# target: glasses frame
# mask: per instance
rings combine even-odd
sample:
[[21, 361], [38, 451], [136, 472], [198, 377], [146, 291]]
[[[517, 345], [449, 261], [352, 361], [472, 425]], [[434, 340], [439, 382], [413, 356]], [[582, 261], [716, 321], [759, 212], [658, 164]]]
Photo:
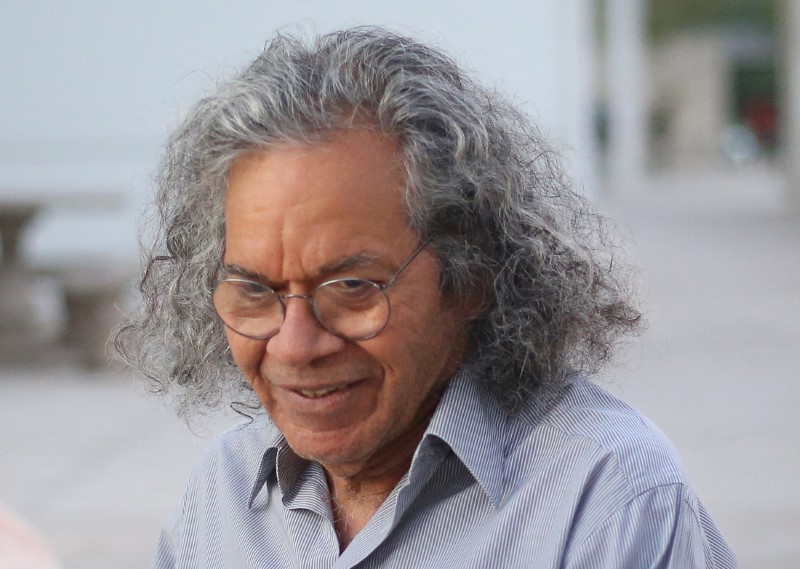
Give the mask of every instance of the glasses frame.
[[[380, 334], [386, 327], [391, 319], [392, 307], [387, 291], [404, 271], [422, 251], [427, 245], [429, 240], [425, 239], [401, 265], [395, 273], [384, 283], [379, 283], [372, 280], [356, 277], [339, 277], [325, 281], [315, 287], [310, 294], [289, 294], [276, 291], [267, 285], [252, 279], [236, 277], [226, 278], [218, 281], [212, 292], [212, 301], [216, 314], [227, 328], [244, 337], [256, 340], [267, 340], [278, 334], [285, 320], [286, 314], [286, 300], [296, 298], [310, 301], [316, 322], [324, 329], [333, 335], [346, 340], [355, 341], [369, 340]], [[385, 321], [379, 329], [369, 335], [356, 337], [347, 336], [329, 328], [322, 320], [319, 308], [315, 300], [316, 293], [325, 286], [345, 281], [358, 281], [367, 283], [377, 289], [386, 298], [387, 308], [387, 313]], [[213, 300], [219, 286], [224, 283], [236, 283], [255, 284], [271, 291], [278, 300], [281, 307], [281, 314], [282, 318], [280, 326], [272, 333], [264, 335], [256, 335], [244, 334], [227, 323], [219, 311], [216, 304]]]

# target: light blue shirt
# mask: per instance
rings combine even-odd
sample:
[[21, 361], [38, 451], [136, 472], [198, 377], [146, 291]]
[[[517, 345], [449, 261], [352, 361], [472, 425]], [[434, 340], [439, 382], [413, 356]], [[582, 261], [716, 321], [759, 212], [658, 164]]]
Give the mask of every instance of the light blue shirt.
[[323, 467], [295, 456], [276, 427], [264, 416], [221, 435], [195, 466], [186, 491], [170, 525], [161, 534], [155, 568], [321, 568], [396, 568], [657, 569], [734, 568], [736, 559], [688, 483], [669, 442], [647, 419], [600, 387], [578, 378], [567, 387], [537, 395], [517, 414], [504, 413], [470, 370], [462, 370], [449, 385], [415, 454], [409, 470], [366, 526], [340, 554]]

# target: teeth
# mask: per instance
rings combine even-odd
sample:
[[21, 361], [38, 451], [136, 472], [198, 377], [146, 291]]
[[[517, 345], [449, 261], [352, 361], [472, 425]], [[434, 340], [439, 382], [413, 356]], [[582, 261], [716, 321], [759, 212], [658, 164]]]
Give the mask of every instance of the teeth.
[[302, 396], [309, 398], [319, 398], [339, 390], [343, 389], [347, 386], [338, 386], [340, 387], [335, 387], [312, 391], [313, 390], [297, 390]]

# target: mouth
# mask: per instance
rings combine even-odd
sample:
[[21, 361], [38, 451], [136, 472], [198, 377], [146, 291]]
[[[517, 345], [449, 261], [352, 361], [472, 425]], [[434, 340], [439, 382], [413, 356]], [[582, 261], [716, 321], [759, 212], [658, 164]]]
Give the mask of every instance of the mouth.
[[283, 387], [288, 391], [305, 399], [311, 400], [324, 398], [349, 390], [363, 382], [363, 380], [357, 380], [339, 384], [326, 386], [320, 385], [314, 385], [307, 387], [287, 386]]
[[356, 418], [368, 415], [377, 403], [373, 381], [368, 378], [333, 383], [310, 379], [305, 383], [298, 377], [293, 383], [274, 384], [268, 400], [265, 404], [269, 412], [280, 420], [282, 418], [306, 429], [320, 432], [338, 429], [353, 422]]
[[292, 389], [293, 392], [309, 399], [317, 399], [348, 388], [354, 384], [347, 384], [339, 386], [314, 390], [300, 389]]

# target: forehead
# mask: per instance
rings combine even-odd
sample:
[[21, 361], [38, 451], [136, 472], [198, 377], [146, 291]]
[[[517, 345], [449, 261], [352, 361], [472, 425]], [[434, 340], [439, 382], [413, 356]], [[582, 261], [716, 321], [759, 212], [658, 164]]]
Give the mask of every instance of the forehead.
[[317, 268], [331, 263], [344, 256], [360, 253], [371, 253], [381, 256], [393, 253], [395, 248], [408, 252], [403, 242], [416, 239], [410, 227], [404, 198], [406, 179], [399, 147], [394, 139], [372, 130], [345, 131], [327, 141], [310, 145], [282, 145], [241, 157], [231, 169], [226, 199], [226, 247], [225, 262], [287, 280], [312, 273]]

